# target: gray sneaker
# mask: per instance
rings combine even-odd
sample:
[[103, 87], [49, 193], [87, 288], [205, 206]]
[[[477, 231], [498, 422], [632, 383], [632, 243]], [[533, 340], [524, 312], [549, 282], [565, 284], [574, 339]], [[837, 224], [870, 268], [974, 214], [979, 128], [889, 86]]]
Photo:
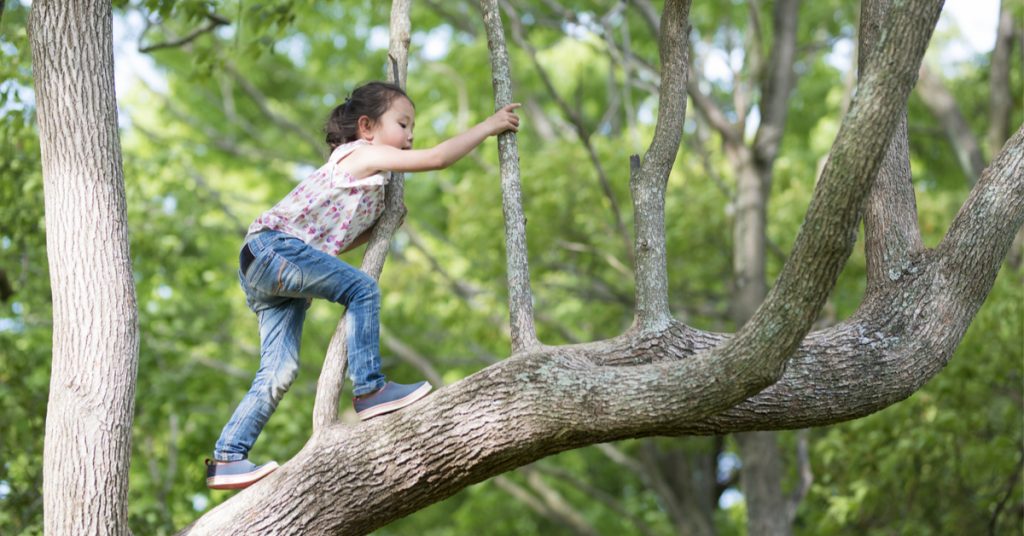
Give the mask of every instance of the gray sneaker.
[[243, 489], [265, 477], [278, 468], [278, 464], [273, 461], [257, 466], [246, 459], [228, 462], [206, 459], [207, 476], [206, 480], [209, 488], [218, 490]]
[[392, 412], [405, 407], [424, 397], [433, 387], [426, 381], [408, 385], [388, 382], [385, 386], [373, 393], [355, 398], [353, 402], [358, 416], [361, 420], [367, 420], [376, 416]]

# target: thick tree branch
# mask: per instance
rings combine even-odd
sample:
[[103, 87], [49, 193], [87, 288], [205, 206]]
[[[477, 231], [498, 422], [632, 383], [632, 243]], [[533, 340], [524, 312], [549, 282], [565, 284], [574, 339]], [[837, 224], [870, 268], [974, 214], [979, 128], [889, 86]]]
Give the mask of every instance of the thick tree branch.
[[678, 153], [686, 111], [686, 84], [688, 73], [689, 0], [669, 0], [665, 5], [662, 17], [660, 42], [661, 76], [658, 117], [653, 140], [641, 164], [635, 155], [630, 159], [631, 167], [630, 189], [633, 197], [636, 234], [636, 327], [642, 330], [658, 330], [666, 328], [671, 320], [668, 302], [668, 285], [664, 215], [665, 195], [668, 178]]
[[[509, 302], [511, 323], [512, 351], [516, 353], [539, 345], [534, 326], [532, 296], [526, 242], [526, 223], [521, 200], [518, 146], [516, 132], [506, 132], [498, 136], [505, 228], [505, 237], [508, 265]], [[481, 0], [481, 9], [488, 38], [488, 45], [491, 52], [492, 84], [494, 88], [496, 109], [512, 103], [511, 74], [503, 27], [497, 0]]]
[[[965, 307], [979, 307], [999, 270], [1001, 260], [1005, 257], [1024, 221], [1024, 125], [1022, 125], [1006, 144], [990, 166], [986, 170], [953, 221], [949, 230], [937, 248], [950, 288]], [[964, 259], [969, 259], [971, 263], [964, 263]]]
[[[313, 414], [314, 435], [329, 425], [337, 422], [338, 416], [337, 410], [343, 388], [345, 373], [347, 367], [346, 320], [342, 317], [329, 344], [323, 367], [318, 382]], [[406, 213], [404, 202], [404, 174], [392, 173], [385, 190], [384, 212], [374, 227], [364, 254], [361, 269], [370, 276], [379, 280], [387, 254], [389, 244]], [[393, 0], [391, 13], [389, 55], [393, 67], [388, 71], [390, 81], [405, 88], [410, 38], [410, 0]]]
[[725, 356], [739, 350], [761, 356], [758, 372], [747, 369], [750, 364], [737, 359], [734, 379], [750, 374], [750, 388], [756, 389], [758, 374], [767, 386], [781, 375], [783, 364], [811, 326], [852, 249], [862, 201], [866, 196], [897, 121], [897, 111], [905, 108], [907, 98], [941, 7], [941, 1], [927, 0], [912, 1], [892, 10], [876, 54], [885, 60], [885, 67], [869, 68], [859, 85], [859, 90], [843, 122], [811, 201], [805, 220], [791, 255], [772, 290], [752, 318], [736, 336], [710, 356]]
[[[906, 108], [898, 111], [899, 121], [876, 177], [866, 205], [864, 218], [867, 273], [867, 292], [872, 293], [880, 287], [897, 279], [910, 264], [913, 257], [923, 246], [917, 222], [916, 200], [911, 178]], [[865, 0], [862, 5], [858, 59], [860, 73], [876, 67], [872, 55], [879, 41], [881, 29], [891, 5], [891, 0]]]

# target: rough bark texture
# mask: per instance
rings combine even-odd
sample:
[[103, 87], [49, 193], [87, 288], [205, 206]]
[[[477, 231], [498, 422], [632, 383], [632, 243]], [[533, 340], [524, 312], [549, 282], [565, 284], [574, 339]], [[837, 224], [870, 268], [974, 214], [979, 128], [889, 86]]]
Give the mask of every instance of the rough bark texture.
[[[909, 157], [906, 110], [901, 110], [899, 122], [878, 172], [866, 205], [864, 218], [868, 292], [872, 293], [889, 282], [897, 279], [910, 265], [914, 256], [922, 250], [923, 246], [917, 222], [916, 200], [912, 182]], [[878, 44], [883, 23], [892, 4], [891, 0], [865, 0], [862, 4], [858, 57], [860, 73], [864, 73], [870, 64], [869, 59]]]
[[29, 25], [43, 168], [47, 243], [53, 303], [53, 353], [44, 454], [44, 513], [46, 534], [128, 534], [127, 515], [128, 475], [138, 351], [137, 309], [128, 248], [126, 205], [115, 101], [110, 2], [98, 1], [66, 3], [40, 0], [33, 3]]
[[[346, 320], [342, 317], [329, 344], [323, 367], [318, 382], [313, 414], [314, 433], [326, 426], [338, 422], [338, 406], [344, 382], [347, 365]], [[406, 213], [404, 202], [404, 174], [393, 173], [385, 190], [384, 211], [373, 230], [364, 254], [361, 269], [376, 280], [380, 278], [392, 238], [400, 225]], [[390, 27], [389, 52], [390, 67], [388, 71], [388, 79], [404, 89], [406, 85], [408, 50], [411, 38], [409, 13], [411, 0], [393, 0]]]
[[[512, 352], [516, 353], [539, 345], [536, 334], [533, 317], [533, 308], [526, 242], [526, 219], [522, 208], [517, 138], [515, 132], [506, 132], [498, 136], [507, 261]], [[510, 64], [497, 0], [482, 0], [480, 4], [488, 39], [488, 46], [491, 52], [492, 80], [495, 96], [495, 108], [498, 109], [513, 102], [512, 98]]]

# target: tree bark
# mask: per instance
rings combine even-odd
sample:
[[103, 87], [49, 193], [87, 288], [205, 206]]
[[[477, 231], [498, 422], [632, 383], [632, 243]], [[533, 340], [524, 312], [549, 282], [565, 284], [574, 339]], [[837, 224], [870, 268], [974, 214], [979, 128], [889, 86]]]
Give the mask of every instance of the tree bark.
[[[539, 345], [534, 324], [532, 296], [526, 242], [526, 219], [522, 207], [518, 147], [516, 133], [507, 131], [498, 136], [507, 261], [512, 353], [516, 353]], [[495, 96], [495, 110], [512, 103], [510, 64], [497, 0], [481, 0], [481, 8], [488, 38], [488, 46], [491, 52], [492, 80]]]
[[[881, 287], [898, 278], [911, 264], [923, 247], [917, 220], [916, 198], [913, 188], [910, 165], [906, 110], [901, 110], [898, 124], [879, 170], [867, 202], [864, 219], [868, 293], [874, 293]], [[880, 39], [881, 28], [891, 7], [891, 0], [866, 0], [862, 5], [858, 57], [860, 74], [866, 72], [872, 64], [870, 58]]]
[[668, 285], [664, 215], [665, 193], [669, 176], [678, 152], [686, 111], [686, 90], [688, 71], [689, 0], [668, 0], [665, 5], [662, 19], [659, 45], [661, 65], [661, 76], [658, 117], [652, 142], [641, 164], [635, 156], [631, 157], [631, 173], [630, 188], [633, 197], [636, 233], [636, 312], [635, 327], [642, 330], [658, 330], [667, 328], [671, 321], [668, 299]]
[[44, 519], [46, 534], [128, 534], [127, 513], [128, 475], [138, 353], [138, 323], [134, 283], [128, 248], [127, 216], [114, 87], [111, 4], [102, 0], [71, 3], [40, 0], [33, 3], [29, 23], [44, 182], [45, 219], [53, 304], [53, 354], [43, 463]]

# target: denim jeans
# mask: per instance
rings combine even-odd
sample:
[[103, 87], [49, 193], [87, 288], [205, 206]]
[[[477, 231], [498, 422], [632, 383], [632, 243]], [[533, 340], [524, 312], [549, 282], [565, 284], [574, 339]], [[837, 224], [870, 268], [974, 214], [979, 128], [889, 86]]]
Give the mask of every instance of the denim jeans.
[[261, 342], [260, 366], [250, 388], [223, 429], [215, 447], [214, 459], [229, 461], [244, 459], [297, 373], [301, 333], [306, 311], [312, 298], [322, 298], [346, 306], [348, 368], [356, 396], [372, 392], [384, 386], [386, 378], [380, 373], [379, 330], [380, 291], [376, 281], [360, 270], [287, 234], [275, 231], [265, 231], [249, 237], [248, 246], [254, 257], [244, 274], [239, 269], [239, 279], [250, 309], [257, 313]]

